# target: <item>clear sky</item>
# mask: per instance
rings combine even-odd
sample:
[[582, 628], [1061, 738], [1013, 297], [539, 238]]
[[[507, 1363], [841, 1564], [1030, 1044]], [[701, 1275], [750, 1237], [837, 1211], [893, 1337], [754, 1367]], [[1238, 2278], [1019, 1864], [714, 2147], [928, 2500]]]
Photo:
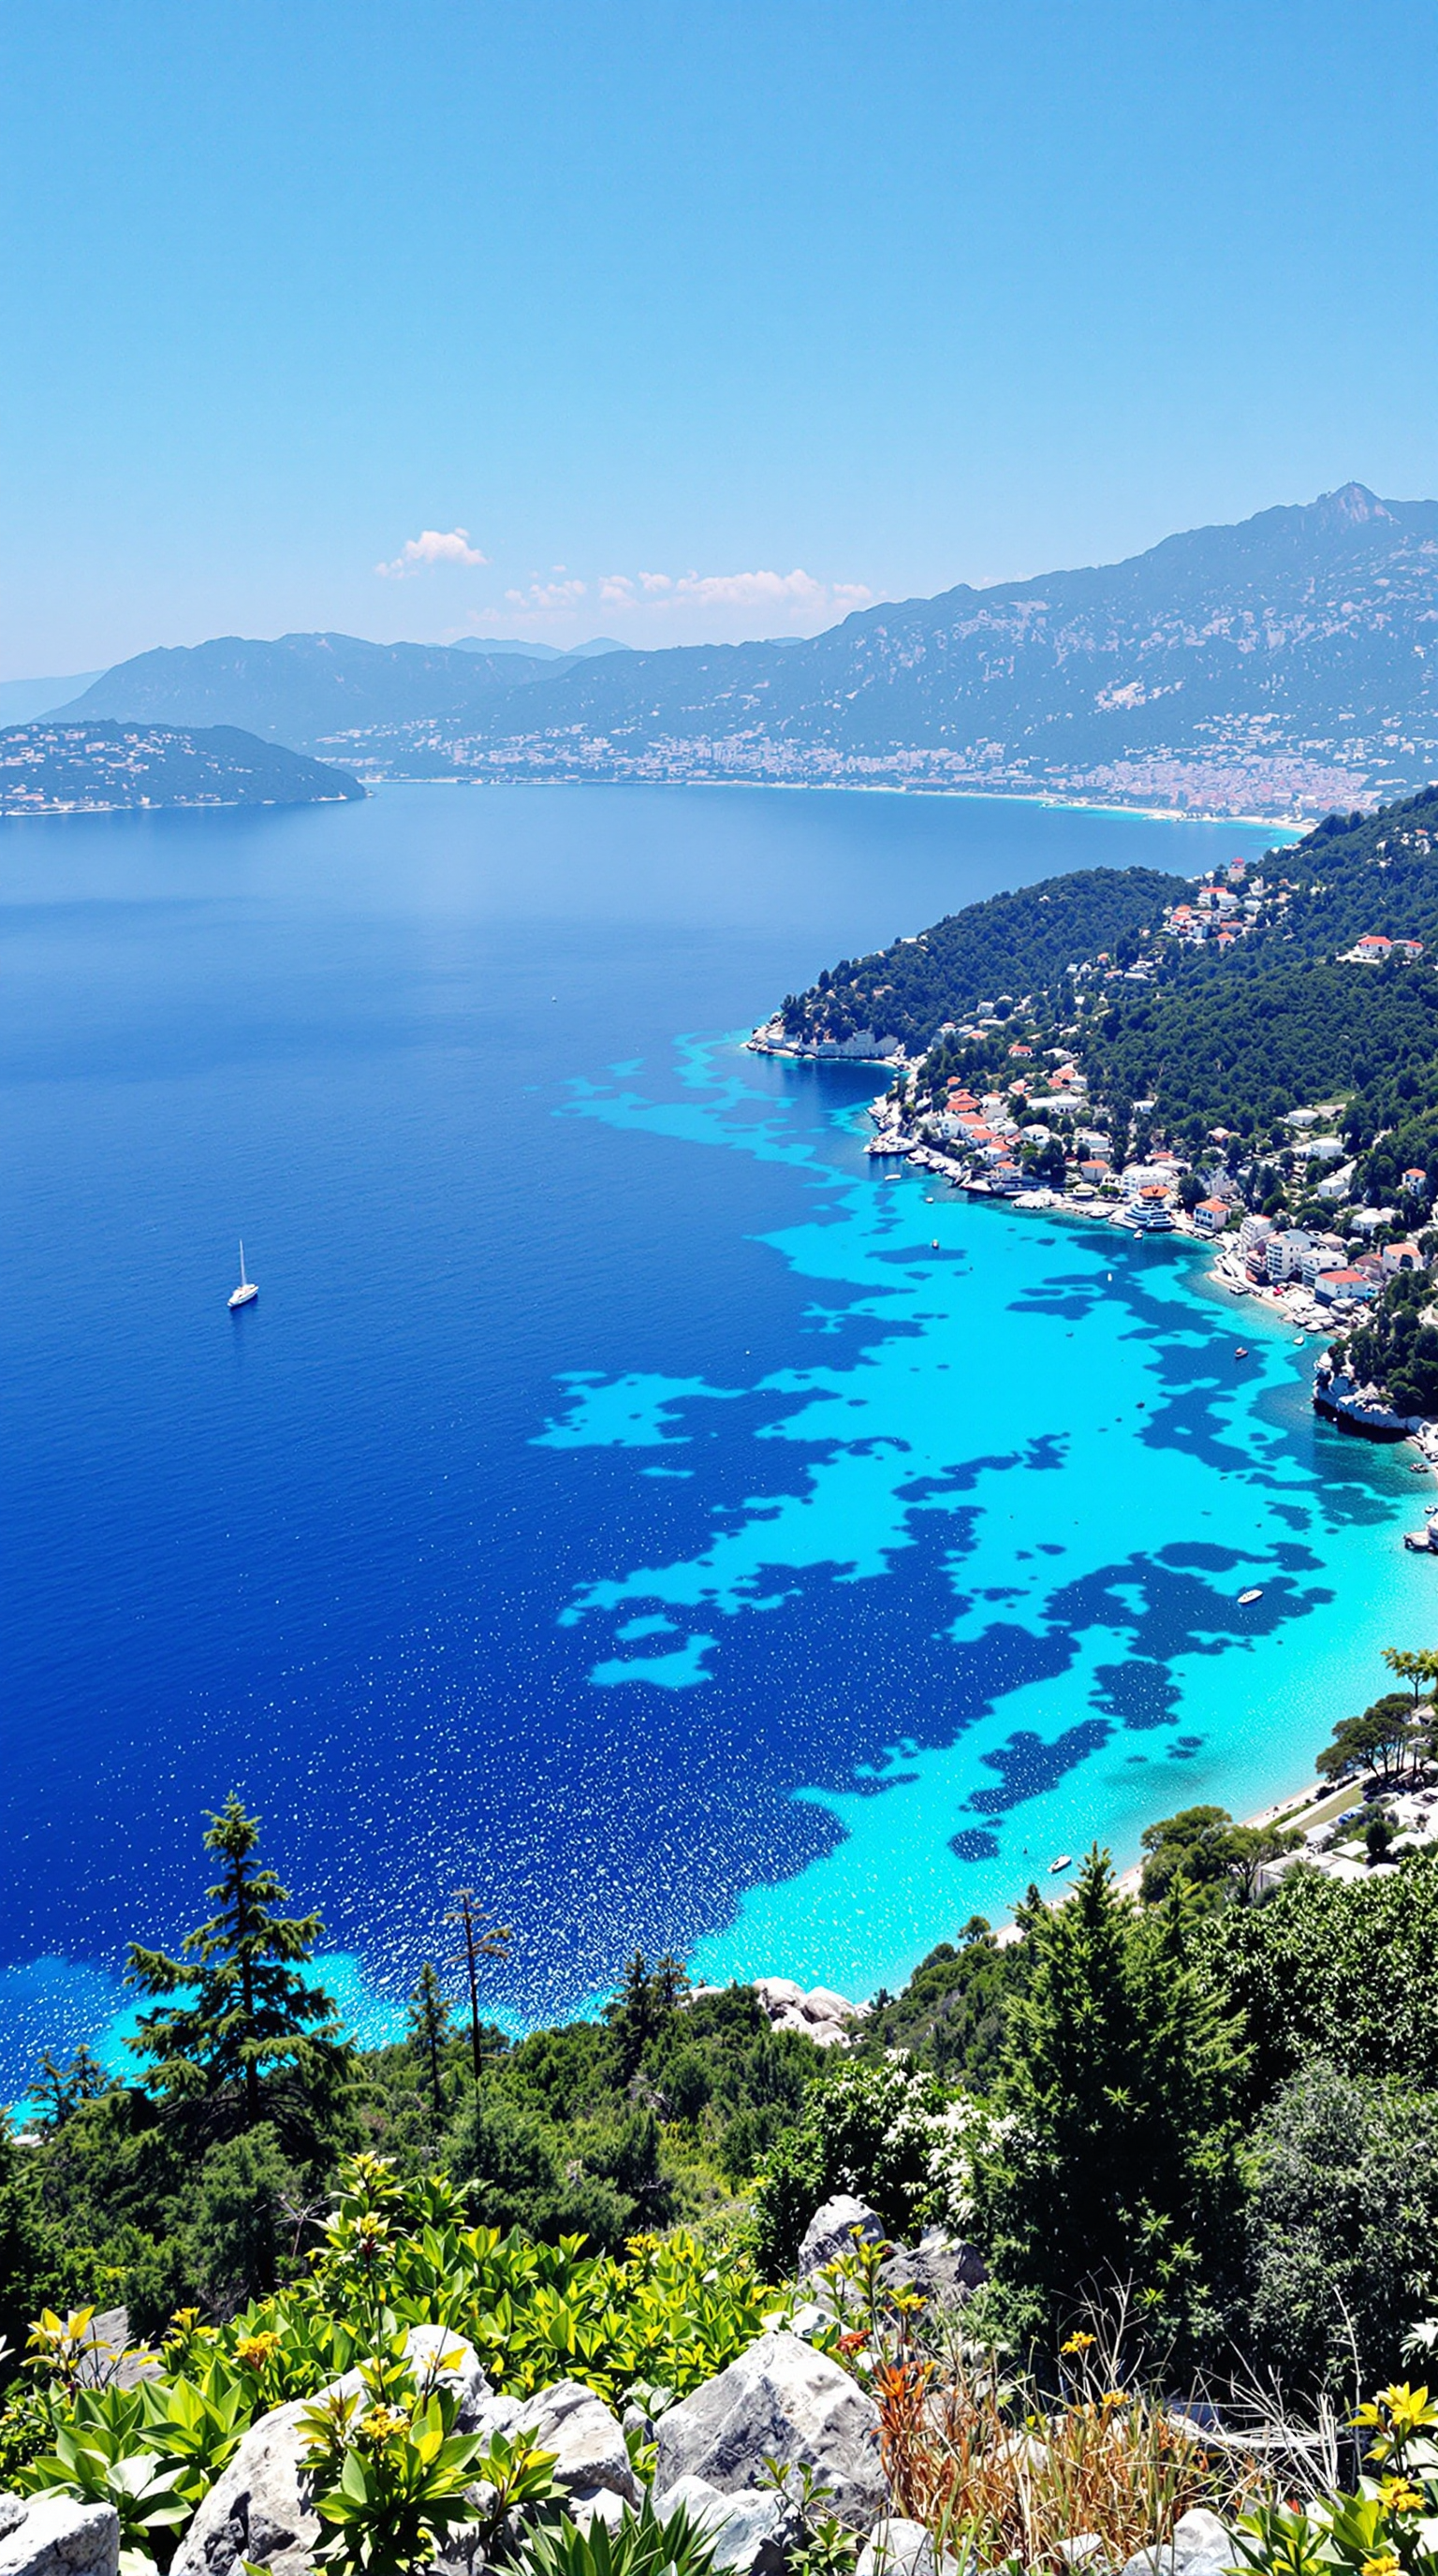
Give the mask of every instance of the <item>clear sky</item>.
[[0, 677], [90, 669], [155, 644], [320, 627], [436, 640], [477, 633], [660, 642], [817, 630], [852, 605], [1130, 554], [1170, 532], [1360, 480], [1399, 498], [1438, 492], [1437, 205], [1432, 179], [1438, 58], [1430, 0], [716, 0], [4, 0], [0, 8]]

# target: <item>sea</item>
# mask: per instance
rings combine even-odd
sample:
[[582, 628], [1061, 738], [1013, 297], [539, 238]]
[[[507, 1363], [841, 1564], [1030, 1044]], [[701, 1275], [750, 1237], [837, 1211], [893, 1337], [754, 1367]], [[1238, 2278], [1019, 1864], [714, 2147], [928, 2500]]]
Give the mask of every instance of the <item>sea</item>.
[[[700, 1981], [774, 1973], [868, 1997], [979, 1913], [995, 1923], [1095, 1842], [1131, 1865], [1147, 1823], [1199, 1799], [1245, 1814], [1301, 1784], [1334, 1723], [1384, 1687], [1381, 1649], [1428, 1633], [1433, 1572], [1399, 1545], [1418, 1498], [1403, 1455], [1348, 1441], [1311, 1415], [1310, 1355], [1274, 1320], [1213, 1290], [1195, 1248], [976, 1202], [863, 1156], [875, 1070], [791, 1065], [745, 1051], [747, 1031], [818, 971], [989, 893], [1073, 867], [1146, 863], [1190, 872], [1273, 843], [1273, 831], [982, 799], [782, 790], [406, 785], [349, 806], [11, 821], [0, 825], [3, 1481], [3, 1763], [0, 1767], [0, 2097], [22, 2095], [41, 2051], [88, 2042], [124, 2064], [126, 1943], [173, 1944], [205, 1914], [204, 1815], [237, 1790], [298, 1908], [322, 1913], [324, 1972], [357, 2033], [392, 2034], [425, 1959], [455, 1978], [454, 1891], [511, 1931], [510, 1957], [486, 1970], [485, 2009], [512, 2031], [597, 2006], [634, 1950], [679, 1953]], [[258, 1301], [231, 1314], [241, 1238]]]

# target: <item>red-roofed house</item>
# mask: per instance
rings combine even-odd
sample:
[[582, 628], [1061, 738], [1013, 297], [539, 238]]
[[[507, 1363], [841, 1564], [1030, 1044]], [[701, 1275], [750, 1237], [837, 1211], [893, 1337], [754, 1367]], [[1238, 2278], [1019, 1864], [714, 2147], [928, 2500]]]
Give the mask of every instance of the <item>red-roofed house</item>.
[[1208, 1198], [1198, 1202], [1193, 1211], [1196, 1230], [1214, 1236], [1223, 1231], [1231, 1211], [1228, 1203], [1221, 1198]]

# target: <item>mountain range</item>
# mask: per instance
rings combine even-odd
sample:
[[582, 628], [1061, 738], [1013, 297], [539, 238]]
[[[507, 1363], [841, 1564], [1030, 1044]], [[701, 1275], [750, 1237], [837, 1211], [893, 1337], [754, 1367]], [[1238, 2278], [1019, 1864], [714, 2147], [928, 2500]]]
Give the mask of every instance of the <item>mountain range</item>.
[[1420, 787], [1438, 766], [1438, 501], [1388, 502], [1353, 482], [1307, 505], [1269, 509], [1242, 523], [1179, 534], [1124, 562], [861, 610], [812, 640], [571, 655], [550, 663], [483, 647], [379, 646], [340, 636], [289, 636], [271, 644], [234, 639], [143, 655], [110, 671], [63, 713], [235, 725], [342, 760], [363, 775], [863, 785], [1027, 794], [1178, 810], [1285, 815], [1367, 806]]

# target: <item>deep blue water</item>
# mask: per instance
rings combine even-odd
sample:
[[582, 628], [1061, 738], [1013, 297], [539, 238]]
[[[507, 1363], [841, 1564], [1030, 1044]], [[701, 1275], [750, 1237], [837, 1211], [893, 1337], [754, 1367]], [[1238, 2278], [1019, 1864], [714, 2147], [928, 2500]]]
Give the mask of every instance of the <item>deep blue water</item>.
[[[1395, 1550], [1402, 1472], [1313, 1430], [1300, 1354], [1246, 1313], [1251, 1364], [1232, 1363], [1235, 1322], [1180, 1255], [882, 1183], [859, 1151], [871, 1073], [777, 1067], [742, 1053], [735, 1038], [814, 971], [1000, 886], [1103, 861], [1199, 867], [1264, 835], [992, 802], [753, 791], [413, 789], [344, 809], [60, 821], [3, 826], [4, 1634], [0, 2089], [19, 2085], [36, 2052], [109, 2024], [125, 1939], [174, 1940], [203, 1897], [198, 1814], [238, 1786], [298, 1899], [322, 1907], [348, 2001], [371, 2028], [432, 1953], [451, 1888], [469, 1882], [515, 1930], [515, 1959], [491, 1998], [513, 2020], [561, 2011], [608, 1987], [629, 1949], [678, 1947], [708, 1971], [779, 1969], [862, 1988], [894, 1976], [977, 1905], [1001, 1913], [1053, 1851], [1100, 1835], [1130, 1858], [1141, 1822], [1198, 1793], [1241, 1807], [1290, 1783], [1405, 1610], [1414, 1578]], [[226, 1313], [241, 1231], [259, 1304]], [[1266, 1584], [1257, 1613], [1233, 1608], [1246, 1579]]]

